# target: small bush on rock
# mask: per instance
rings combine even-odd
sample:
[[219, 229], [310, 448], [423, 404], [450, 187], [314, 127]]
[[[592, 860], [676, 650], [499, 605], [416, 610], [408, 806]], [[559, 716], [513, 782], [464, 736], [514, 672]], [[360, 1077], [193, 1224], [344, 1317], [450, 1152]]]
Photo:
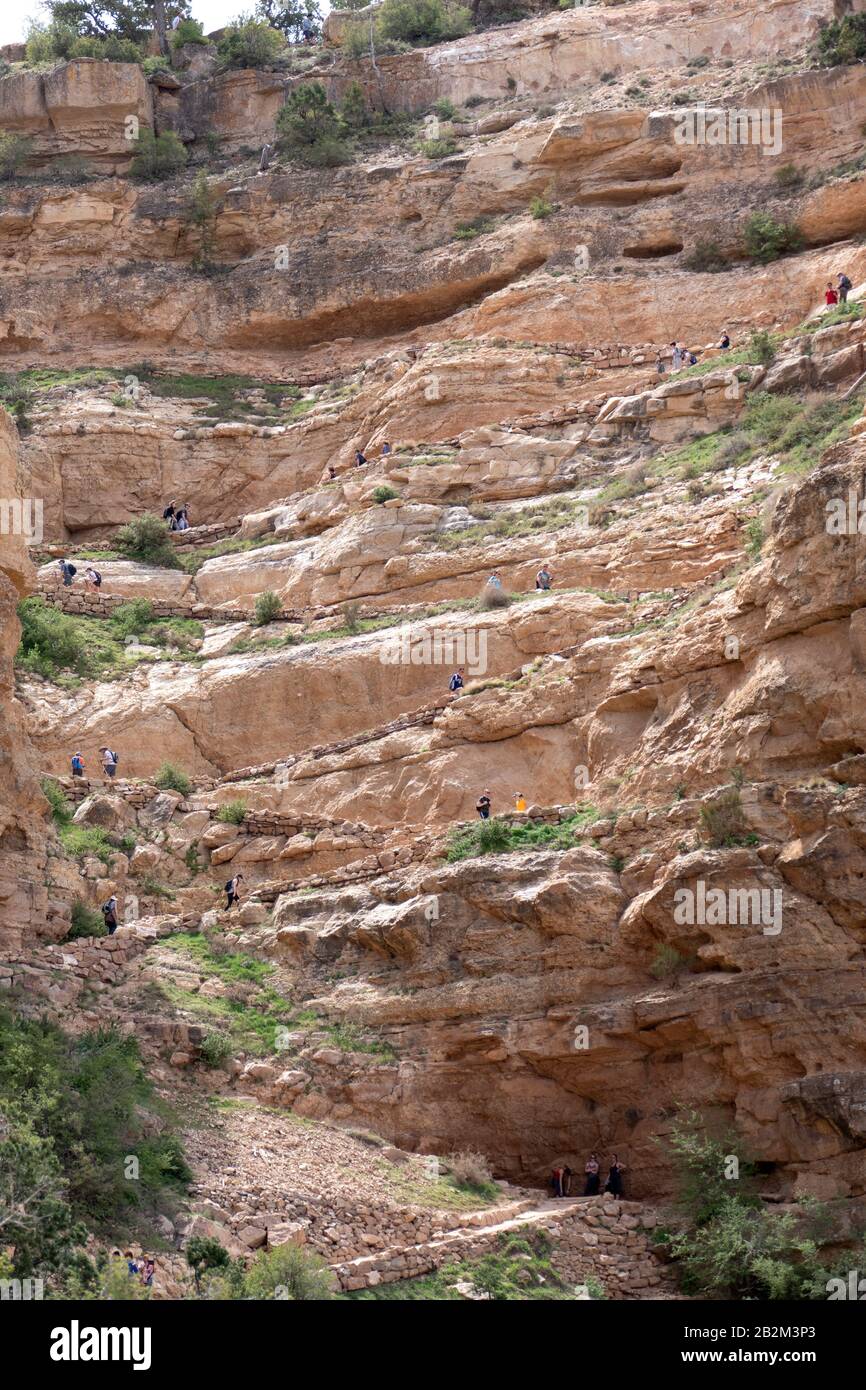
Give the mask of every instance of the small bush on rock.
[[748, 217], [743, 226], [743, 238], [746, 254], [757, 264], [768, 264], [784, 255], [798, 251], [802, 248], [804, 239], [798, 227], [794, 224], [778, 221], [771, 214], [758, 211]]
[[266, 625], [278, 618], [282, 610], [282, 601], [278, 595], [272, 591], [268, 590], [263, 592], [257, 596], [255, 604], [255, 624], [261, 626]]
[[115, 543], [117, 549], [125, 558], [160, 567], [175, 569], [180, 568], [180, 563], [171, 541], [165, 522], [159, 517], [151, 513], [145, 513], [140, 517], [134, 518], [117, 532]]
[[174, 790], [186, 797], [192, 789], [192, 782], [186, 773], [176, 765], [167, 761], [160, 766], [154, 778], [154, 784], [162, 790]]
[[276, 1297], [290, 1301], [323, 1301], [333, 1297], [334, 1277], [323, 1259], [314, 1253], [290, 1242], [258, 1255], [244, 1279], [244, 1297], [252, 1299], [268, 1299]]
[[451, 1177], [456, 1185], [484, 1195], [491, 1195], [498, 1191], [493, 1181], [490, 1167], [485, 1155], [476, 1151], [461, 1151], [450, 1155], [446, 1161]]
[[32, 142], [26, 137], [14, 132], [0, 131], [0, 179], [5, 180], [12, 179], [18, 172], [28, 157]]
[[301, 84], [289, 92], [285, 103], [278, 113], [276, 122], [277, 138], [280, 149], [293, 159], [311, 167], [330, 167], [348, 162], [351, 157], [351, 149], [345, 138], [346, 125], [334, 107], [328, 100], [323, 85], [318, 82]]
[[89, 908], [79, 900], [73, 904], [71, 916], [71, 925], [66, 940], [73, 940], [90, 937], [103, 937], [107, 935], [107, 928], [101, 914]]
[[284, 37], [267, 23], [244, 17], [228, 27], [218, 44], [218, 57], [226, 68], [259, 68], [269, 66], [285, 47]]
[[215, 1032], [206, 1034], [200, 1045], [200, 1056], [205, 1066], [212, 1069], [218, 1067], [231, 1056], [234, 1049], [230, 1036], [226, 1033]]
[[866, 58], [866, 14], [859, 13], [847, 15], [824, 26], [820, 31], [817, 44], [817, 54], [822, 65], [831, 66], [861, 62]]
[[129, 174], [134, 178], [145, 180], [157, 180], [171, 177], [185, 166], [188, 158], [187, 151], [177, 135], [172, 131], [165, 131], [157, 136], [148, 128], [143, 128], [135, 144], [135, 151]]

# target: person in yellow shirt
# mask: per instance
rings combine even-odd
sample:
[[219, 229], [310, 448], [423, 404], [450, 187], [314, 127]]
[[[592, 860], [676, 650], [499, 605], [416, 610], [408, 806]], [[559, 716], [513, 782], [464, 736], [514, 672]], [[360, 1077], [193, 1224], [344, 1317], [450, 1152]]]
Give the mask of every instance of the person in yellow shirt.
[[526, 812], [526, 801], [522, 792], [518, 792], [515, 797], [515, 808], [517, 812]]

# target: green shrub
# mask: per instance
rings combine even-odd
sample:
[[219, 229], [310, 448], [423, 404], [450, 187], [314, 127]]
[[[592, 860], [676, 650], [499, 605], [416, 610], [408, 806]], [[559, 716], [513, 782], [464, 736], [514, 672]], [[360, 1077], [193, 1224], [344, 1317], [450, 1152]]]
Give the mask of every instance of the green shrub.
[[161, 55], [150, 55], [144, 59], [142, 66], [145, 76], [149, 77], [161, 73], [169, 73], [172, 71], [170, 61]]
[[773, 176], [776, 183], [782, 189], [791, 190], [800, 187], [804, 180], [803, 172], [796, 167], [792, 162], [788, 162], [775, 171]]
[[285, 103], [278, 113], [276, 123], [278, 146], [290, 157], [311, 167], [327, 167], [348, 162], [352, 152], [345, 139], [345, 126], [335, 108], [328, 100], [323, 85], [319, 82], [301, 84], [289, 92]]
[[282, 599], [272, 591], [268, 590], [261, 593], [257, 596], [255, 603], [255, 613], [254, 620], [256, 625], [262, 626], [270, 623], [278, 618], [282, 612]]
[[676, 975], [687, 966], [688, 960], [675, 948], [666, 943], [658, 946], [649, 971], [656, 979], [663, 979]]
[[[0, 1011], [0, 1111], [5, 1119], [0, 1131], [0, 1170], [4, 1175], [4, 1202], [8, 1216], [3, 1232], [4, 1247], [12, 1250], [16, 1276], [66, 1267], [84, 1236], [84, 1225], [115, 1240], [131, 1218], [148, 1223], [164, 1202], [174, 1202], [191, 1178], [179, 1144], [160, 1115], [134, 1039], [110, 1027], [68, 1036], [46, 1019], [30, 1020]], [[128, 1157], [139, 1160], [138, 1181], [129, 1180]]]
[[32, 143], [31, 139], [15, 132], [0, 131], [0, 179], [5, 180], [12, 179], [18, 172], [29, 156]]
[[489, 218], [483, 217], [478, 217], [470, 221], [459, 223], [455, 229], [454, 236], [456, 240], [470, 240], [486, 234], [492, 229], [492, 224]]
[[215, 1238], [206, 1236], [192, 1236], [188, 1242], [185, 1251], [187, 1263], [193, 1271], [196, 1287], [200, 1290], [202, 1277], [209, 1272], [226, 1268], [230, 1263], [229, 1253]]
[[244, 1293], [246, 1298], [262, 1300], [277, 1297], [291, 1301], [320, 1301], [330, 1299], [333, 1295], [334, 1277], [323, 1259], [310, 1250], [288, 1243], [258, 1254], [244, 1280]]
[[170, 44], [173, 50], [177, 50], [186, 44], [206, 45], [208, 41], [205, 36], [202, 24], [193, 18], [185, 18], [180, 20], [170, 36]]
[[448, 1169], [455, 1184], [470, 1191], [489, 1196], [499, 1192], [493, 1180], [487, 1157], [482, 1153], [474, 1151], [461, 1151], [451, 1154], [446, 1160]]
[[112, 61], [126, 63], [141, 64], [144, 55], [140, 46], [132, 40], [115, 34], [110, 34], [104, 37], [92, 36], [81, 36], [75, 39], [69, 49], [68, 57], [72, 59], [79, 58], [92, 58], [104, 61]]
[[729, 265], [716, 241], [708, 238], [698, 238], [692, 250], [684, 260], [683, 264], [689, 271], [716, 273], [729, 269]]
[[154, 783], [159, 789], [174, 790], [180, 793], [185, 797], [192, 791], [192, 784], [191, 780], [184, 770], [166, 760], [160, 767], [154, 777]]
[[454, 120], [456, 113], [455, 107], [450, 99], [446, 98], [441, 98], [434, 104], [434, 113], [441, 119], [449, 121]]
[[[688, 1222], [683, 1228], [664, 1234], [661, 1242], [676, 1262], [683, 1292], [700, 1298], [732, 1300], [827, 1300], [827, 1280], [837, 1271], [821, 1259], [819, 1241], [828, 1238], [833, 1224], [829, 1209], [818, 1202], [801, 1202], [798, 1209], [766, 1207], [754, 1191], [754, 1166], [746, 1156], [738, 1157], [743, 1147], [736, 1135], [708, 1136], [700, 1116], [693, 1111], [677, 1118], [668, 1139], [679, 1177], [679, 1204]], [[843, 1273], [858, 1263], [856, 1253], [849, 1250], [836, 1262]], [[737, 1158], [738, 1167], [733, 1170], [730, 1159]]]
[[238, 825], [242, 823], [247, 810], [247, 803], [240, 798], [220, 805], [216, 818], [219, 822]]
[[117, 607], [112, 614], [110, 621], [120, 637], [133, 636], [142, 636], [155, 620], [155, 613], [153, 605], [148, 599], [134, 599]]
[[730, 846], [741, 843], [746, 836], [746, 824], [744, 818], [740, 794], [737, 787], [731, 787], [726, 789], [711, 802], [701, 807], [700, 815], [701, 823], [712, 846], [717, 848]]
[[56, 20], [47, 25], [42, 25], [31, 19], [28, 25], [28, 34], [25, 51], [28, 65], [37, 66], [67, 58], [79, 35], [74, 25]]
[[198, 231], [198, 243], [192, 261], [193, 269], [206, 270], [212, 266], [216, 241], [216, 226], [218, 207], [218, 200], [214, 190], [209, 183], [205, 172], [202, 168], [197, 174], [190, 197], [186, 216], [189, 223]]
[[396, 490], [388, 485], [383, 484], [376, 487], [373, 492], [372, 496], [375, 503], [382, 504], [399, 496]]
[[746, 552], [754, 562], [759, 558], [764, 542], [764, 529], [762, 520], [760, 516], [749, 517], [746, 527]]
[[53, 820], [58, 824], [67, 824], [71, 821], [73, 812], [72, 808], [59, 784], [49, 777], [43, 777], [41, 784], [42, 792], [49, 804]]
[[846, 15], [825, 25], [820, 31], [817, 43], [817, 52], [820, 62], [826, 66], [832, 66], [862, 62], [866, 56], [866, 15], [858, 13]]
[[415, 45], [432, 44], [461, 37], [469, 32], [472, 26], [471, 12], [453, 0], [383, 0], [377, 16], [376, 25], [378, 33], [386, 39], [399, 40]]
[[201, 1059], [207, 1068], [216, 1069], [233, 1054], [234, 1047], [229, 1033], [209, 1032], [203, 1039], [199, 1048]]
[[457, 148], [456, 143], [453, 139], [436, 138], [419, 141], [416, 147], [419, 152], [429, 159], [440, 159], [445, 158], [455, 153]]
[[17, 611], [21, 627], [21, 639], [16, 660], [20, 667], [51, 679], [61, 670], [71, 670], [83, 675], [89, 668], [89, 655], [86, 640], [75, 620], [47, 604], [39, 596], [32, 596], [19, 602]]
[[177, 135], [172, 131], [166, 131], [156, 135], [146, 126], [141, 131], [135, 143], [135, 150], [130, 169], [130, 175], [134, 178], [145, 180], [157, 180], [171, 177], [186, 165], [188, 157], [187, 151]]
[[537, 220], [544, 220], [553, 214], [554, 208], [552, 203], [542, 196], [535, 196], [530, 203], [530, 212], [532, 217]]
[[107, 928], [101, 913], [91, 909], [79, 900], [73, 903], [71, 918], [71, 925], [66, 940], [72, 940], [89, 937], [103, 937], [107, 935]]
[[748, 352], [750, 361], [770, 366], [775, 357], [775, 345], [769, 333], [765, 330], [754, 330], [751, 335]]
[[241, 18], [226, 29], [218, 44], [218, 55], [225, 68], [259, 68], [269, 66], [285, 47], [285, 40], [278, 30], [265, 23], [249, 18]]
[[361, 607], [359, 603], [355, 601], [350, 601], [344, 605], [343, 610], [342, 609], [345, 626], [350, 635], [355, 635], [361, 631]]
[[115, 547], [125, 558], [164, 568], [180, 569], [180, 563], [165, 523], [162, 518], [150, 513], [145, 513], [140, 517], [134, 518], [119, 530], [115, 539]]
[[366, 127], [370, 124], [370, 116], [362, 87], [357, 81], [353, 80], [347, 87], [341, 105], [341, 117], [347, 128], [353, 131], [359, 131]]
[[742, 231], [744, 244], [747, 255], [756, 263], [767, 264], [784, 255], [799, 251], [805, 243], [802, 234], [795, 224], [777, 221], [770, 213], [756, 211], [745, 220]]

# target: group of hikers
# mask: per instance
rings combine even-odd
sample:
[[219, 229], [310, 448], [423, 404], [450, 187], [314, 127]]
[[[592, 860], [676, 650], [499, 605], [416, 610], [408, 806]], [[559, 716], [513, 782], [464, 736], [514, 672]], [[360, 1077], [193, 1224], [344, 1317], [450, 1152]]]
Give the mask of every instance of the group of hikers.
[[[103, 773], [107, 778], [114, 778], [119, 764], [119, 756], [117, 752], [107, 747], [103, 747], [99, 750], [101, 757], [101, 761]], [[71, 758], [71, 773], [73, 778], [82, 778], [85, 774], [85, 765], [83, 756], [80, 751], [76, 751]]]
[[[623, 1176], [624, 1166], [619, 1161], [616, 1153], [612, 1154], [609, 1165], [608, 1175], [603, 1188], [601, 1188], [600, 1165], [597, 1154], [593, 1151], [584, 1166], [585, 1182], [582, 1196], [595, 1196], [602, 1192], [621, 1198], [624, 1194]], [[553, 1167], [550, 1183], [555, 1198], [570, 1197], [574, 1171], [567, 1165]]]
[[[63, 587], [71, 587], [78, 571], [75, 565], [69, 560], [63, 558], [58, 561]], [[85, 588], [97, 593], [102, 586], [102, 576], [92, 565], [88, 565], [84, 571]]]
[[187, 504], [177, 509], [173, 501], [167, 504], [162, 513], [163, 520], [167, 523], [169, 530], [182, 532], [190, 528]]
[[[674, 340], [669, 343], [671, 363], [671, 370], [675, 372], [685, 367], [696, 365], [699, 357], [681, 341]], [[713, 345], [715, 351], [728, 351], [731, 347], [731, 339], [727, 330], [722, 330], [719, 342]], [[667, 365], [661, 349], [656, 352], [656, 370], [659, 375], [666, 373]]]
[[125, 1259], [127, 1266], [127, 1272], [130, 1278], [139, 1278], [141, 1283], [148, 1288], [153, 1286], [155, 1271], [155, 1260], [150, 1256], [143, 1256], [139, 1259], [133, 1256], [132, 1252], [128, 1249], [122, 1257], [119, 1249], [114, 1249], [112, 1253], [112, 1260]]
[[[476, 810], [480, 819], [485, 820], [490, 818], [492, 802], [489, 790], [484, 790], [476, 802]], [[514, 792], [514, 799], [515, 803], [514, 810], [519, 813], [525, 812], [527, 808], [526, 796], [521, 792]]]
[[837, 282], [835, 286], [832, 281], [827, 282], [825, 293], [825, 305], [829, 308], [835, 307], [839, 304], [846, 304], [849, 292], [853, 287], [851, 280], [846, 274], [841, 273], [837, 275]]

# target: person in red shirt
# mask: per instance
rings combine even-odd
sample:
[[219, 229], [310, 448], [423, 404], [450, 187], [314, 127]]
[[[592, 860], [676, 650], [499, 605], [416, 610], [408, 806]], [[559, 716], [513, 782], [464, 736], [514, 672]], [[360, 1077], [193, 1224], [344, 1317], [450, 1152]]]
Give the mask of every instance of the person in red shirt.
[[832, 284], [833, 283], [828, 281], [825, 294], [825, 303], [828, 307], [838, 305], [838, 295], [837, 291]]

